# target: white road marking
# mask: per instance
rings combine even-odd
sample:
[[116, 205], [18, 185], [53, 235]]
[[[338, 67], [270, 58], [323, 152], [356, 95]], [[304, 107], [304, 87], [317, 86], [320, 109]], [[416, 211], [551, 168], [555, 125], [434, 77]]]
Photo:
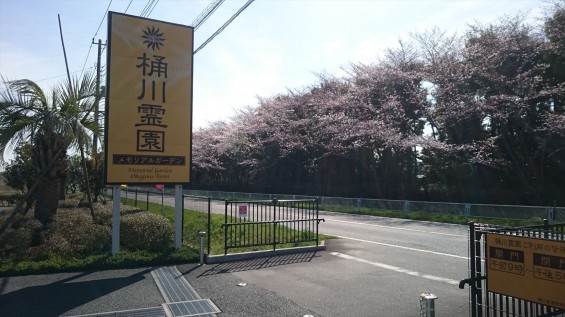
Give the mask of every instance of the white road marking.
[[340, 238], [352, 240], [362, 242], [380, 245], [392, 247], [402, 249], [421, 252], [426, 253], [434, 254], [438, 255], [451, 257], [469, 260], [469, 258], [468, 257], [460, 256], [452, 254], [438, 252], [420, 249], [413, 248], [385, 243], [361, 239], [329, 234], [331, 235]]
[[452, 285], [458, 285], [459, 281], [447, 278], [432, 275], [424, 274], [419, 273], [419, 272], [406, 269], [378, 262], [374, 262], [370, 261], [360, 258], [349, 255], [336, 252], [331, 252], [330, 254], [341, 258], [355, 261], [390, 270], [400, 273], [423, 278]]
[[361, 222], [348, 221], [332, 219], [326, 219], [326, 221], [332, 221], [344, 223], [348, 223], [352, 224], [369, 226], [387, 228], [399, 230], [418, 232], [433, 234], [450, 236], [463, 237], [467, 237], [467, 235], [463, 235], [444, 233], [440, 232], [430, 231], [415, 229], [411, 229], [407, 228], [390, 226], [382, 225], [372, 224]]

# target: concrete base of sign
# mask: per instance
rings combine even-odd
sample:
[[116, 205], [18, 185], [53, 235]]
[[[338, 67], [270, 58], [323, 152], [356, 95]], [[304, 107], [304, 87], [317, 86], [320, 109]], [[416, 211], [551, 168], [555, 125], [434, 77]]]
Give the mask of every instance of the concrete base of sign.
[[205, 255], [205, 264], [215, 264], [238, 261], [260, 258], [292, 254], [314, 252], [327, 250], [324, 241], [321, 241], [320, 245], [316, 246], [297, 247], [293, 248], [282, 249], [262, 251], [258, 251], [238, 253], [234, 254], [222, 255]]

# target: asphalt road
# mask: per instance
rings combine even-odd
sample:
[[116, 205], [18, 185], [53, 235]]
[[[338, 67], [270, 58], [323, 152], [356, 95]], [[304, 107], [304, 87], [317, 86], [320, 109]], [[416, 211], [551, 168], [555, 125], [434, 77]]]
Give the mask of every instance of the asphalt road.
[[[462, 290], [458, 288], [459, 281], [468, 277], [468, 226], [328, 212], [321, 211], [319, 216], [326, 220], [320, 224], [320, 233], [336, 236], [340, 239], [328, 241], [327, 251], [318, 254], [310, 260], [289, 265], [275, 265], [267, 268], [244, 270], [232, 274], [246, 283], [273, 292], [302, 306], [314, 310], [318, 316], [419, 316], [420, 294], [430, 292], [437, 296], [436, 305], [436, 316], [468, 316], [468, 289]], [[212, 208], [214, 213], [224, 213], [224, 202], [213, 201]], [[186, 199], [185, 208], [196, 205], [202, 206], [201, 202], [195, 202]], [[173, 198], [166, 198], [165, 203], [173, 204]]]
[[[468, 291], [459, 289], [458, 282], [467, 276], [467, 230], [465, 226], [461, 226], [354, 215], [324, 213], [325, 223], [321, 223], [320, 232], [340, 237], [327, 241], [327, 251], [318, 253], [309, 260], [285, 265], [271, 265], [267, 262], [265, 267], [240, 270], [232, 273], [241, 282], [273, 292], [299, 305], [315, 312], [315, 316], [419, 316], [419, 296], [426, 291], [438, 296], [436, 303], [436, 316], [468, 316]], [[209, 297], [214, 298], [216, 294], [211, 293]]]
[[[202, 298], [210, 298], [222, 312], [219, 317], [268, 316], [392, 316], [420, 316], [420, 294], [427, 291], [437, 295], [435, 316], [441, 317], [468, 316], [468, 290], [458, 289], [458, 281], [467, 277], [467, 227], [463, 226], [356, 215], [322, 212], [320, 216], [326, 220], [320, 224], [320, 232], [338, 237], [327, 241], [327, 251], [281, 256], [214, 265], [179, 265], [179, 269]], [[151, 268], [132, 270], [121, 270], [0, 278], [0, 316], [70, 316], [160, 306], [164, 301], [150, 273]], [[214, 209], [218, 212], [223, 212], [224, 203], [219, 202]], [[164, 200], [172, 205], [172, 197]]]

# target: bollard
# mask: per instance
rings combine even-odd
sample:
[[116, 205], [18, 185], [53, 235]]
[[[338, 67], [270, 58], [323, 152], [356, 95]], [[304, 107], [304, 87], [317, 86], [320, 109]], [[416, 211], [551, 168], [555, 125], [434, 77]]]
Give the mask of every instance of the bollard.
[[420, 294], [420, 317], [435, 317], [435, 301], [438, 297], [435, 295], [428, 292], [427, 292]]
[[205, 231], [199, 231], [200, 247], [200, 263], [198, 264], [203, 265], [204, 263], [204, 237], [206, 233]]

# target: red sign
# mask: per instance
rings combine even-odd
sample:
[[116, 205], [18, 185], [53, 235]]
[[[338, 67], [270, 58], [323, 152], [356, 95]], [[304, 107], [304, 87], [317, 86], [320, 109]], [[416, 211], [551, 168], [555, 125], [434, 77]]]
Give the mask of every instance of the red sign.
[[246, 205], [239, 205], [238, 207], [239, 217], [247, 217], [247, 212], [248, 206]]

